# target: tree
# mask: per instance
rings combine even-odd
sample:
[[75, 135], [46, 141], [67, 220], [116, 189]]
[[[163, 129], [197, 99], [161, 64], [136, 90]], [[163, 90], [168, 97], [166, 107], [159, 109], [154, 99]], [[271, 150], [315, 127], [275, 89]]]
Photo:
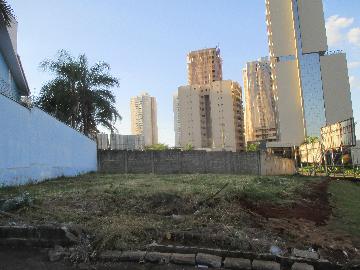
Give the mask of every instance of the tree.
[[121, 117], [115, 107], [115, 96], [110, 89], [119, 85], [118, 80], [109, 74], [110, 67], [107, 63], [101, 62], [89, 68], [87, 57], [83, 54], [76, 58], [72, 57], [66, 50], [61, 50], [56, 60], [45, 60], [40, 65], [44, 71], [48, 71], [54, 74], [55, 78], [44, 85], [41, 90], [39, 97], [36, 98], [35, 104], [45, 111], [53, 115], [60, 120], [88, 136], [94, 136], [98, 131], [97, 126], [99, 125], [108, 129], [112, 132], [116, 130], [115, 123]]
[[307, 136], [305, 139], [305, 144], [311, 144], [319, 141], [319, 137], [315, 136]]
[[251, 143], [247, 145], [247, 151], [251, 152], [255, 152], [259, 150], [259, 144], [253, 143]]
[[152, 151], [164, 151], [169, 149], [168, 145], [160, 143], [158, 144], [154, 144], [150, 146], [146, 146], [145, 149], [145, 150]]
[[13, 11], [10, 5], [4, 0], [0, 0], [0, 23], [2, 23], [6, 26], [10, 27], [11, 26], [11, 22], [13, 17]]

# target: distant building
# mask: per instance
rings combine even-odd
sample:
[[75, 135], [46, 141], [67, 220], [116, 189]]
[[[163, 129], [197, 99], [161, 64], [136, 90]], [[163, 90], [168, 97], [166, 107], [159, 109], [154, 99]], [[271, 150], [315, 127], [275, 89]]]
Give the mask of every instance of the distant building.
[[345, 54], [340, 52], [328, 53], [328, 49], [322, 0], [266, 0], [266, 14], [273, 81], [273, 89], [276, 97], [275, 104], [279, 142], [268, 144], [273, 147], [284, 147], [297, 146], [304, 142], [306, 136], [319, 136], [321, 127], [345, 120], [353, 116], [348, 72]]
[[158, 143], [158, 138], [157, 115], [157, 109], [156, 100], [153, 96], [152, 98], [148, 93], [144, 93], [140, 95], [132, 98], [131, 99], [131, 130], [133, 135], [143, 135], [144, 139], [145, 146], [153, 145]]
[[175, 93], [173, 96], [173, 105], [174, 119], [174, 123], [175, 141], [175, 147], [180, 147], [181, 126], [180, 121], [180, 107], [178, 93]]
[[190, 52], [187, 57], [188, 73], [188, 85], [197, 85], [208, 84], [215, 81], [222, 81], [222, 60], [220, 54], [220, 49], [216, 47], [217, 48], [212, 48], [195, 51]]
[[[17, 101], [21, 101], [21, 96], [28, 96], [30, 92], [23, 69], [21, 63], [19, 55], [17, 53], [17, 23], [15, 19], [12, 20], [11, 27], [0, 26], [0, 93]], [[0, 15], [0, 21], [2, 18]]]
[[276, 141], [277, 137], [275, 114], [274, 97], [272, 89], [272, 81], [270, 64], [268, 58], [263, 58], [259, 60], [247, 63], [243, 71], [243, 76], [245, 99], [245, 134], [246, 142]]
[[129, 135], [113, 134], [107, 135], [109, 134], [99, 133], [101, 134], [97, 134], [97, 148], [103, 150], [143, 150], [145, 147], [144, 143], [144, 139], [142, 135]]
[[243, 151], [245, 146], [244, 137], [244, 125], [241, 86], [236, 82], [228, 80], [226, 81], [218, 81], [207, 84], [199, 85], [189, 85], [179, 87], [178, 93], [180, 120], [180, 143], [181, 147], [186, 147], [189, 143], [196, 149], [205, 149], [221, 151], [221, 150], [234, 151]]

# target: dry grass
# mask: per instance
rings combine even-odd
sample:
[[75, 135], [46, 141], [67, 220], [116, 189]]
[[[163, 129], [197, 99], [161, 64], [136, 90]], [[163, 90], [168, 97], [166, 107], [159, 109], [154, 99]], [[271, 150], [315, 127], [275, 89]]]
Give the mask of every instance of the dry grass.
[[[26, 191], [35, 199], [35, 206], [18, 210], [16, 214], [31, 220], [35, 223], [74, 223], [79, 224], [96, 236], [96, 242], [99, 248], [112, 248], [123, 249], [136, 248], [152, 242], [171, 232], [187, 231], [204, 232], [211, 234], [221, 233], [233, 237], [240, 237], [244, 234], [246, 229], [253, 227], [248, 213], [242, 211], [239, 201], [244, 199], [254, 202], [266, 202], [285, 205], [290, 204], [300, 198], [300, 189], [303, 193], [308, 187], [310, 182], [319, 181], [319, 178], [307, 178], [298, 176], [290, 177], [268, 177], [225, 175], [119, 175], [90, 174], [74, 178], [61, 178], [56, 180], [25, 186], [0, 189], [0, 199], [14, 196]], [[215, 193], [225, 187], [217, 196], [213, 197]], [[9, 221], [3, 218], [2, 223]]]

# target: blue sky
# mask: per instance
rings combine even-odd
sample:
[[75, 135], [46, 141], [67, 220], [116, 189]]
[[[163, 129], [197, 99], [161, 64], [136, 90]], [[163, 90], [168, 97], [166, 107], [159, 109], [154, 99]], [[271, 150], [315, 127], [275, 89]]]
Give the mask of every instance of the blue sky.
[[[129, 105], [130, 97], [146, 91], [157, 98], [158, 110], [159, 141], [170, 145], [174, 144], [172, 97], [178, 86], [187, 84], [186, 55], [188, 51], [220, 45], [223, 62], [223, 78], [239, 81], [242, 85], [242, 69], [246, 62], [268, 55], [265, 16], [265, 0], [105, 0], [30, 0], [7, 0], [14, 10], [19, 22], [18, 48], [31, 90], [36, 94], [50, 77], [39, 69], [39, 63], [46, 58], [53, 58], [59, 49], [66, 49], [74, 55], [85, 53], [91, 62], [105, 61], [111, 65], [113, 75], [120, 79], [120, 87], [115, 89], [118, 110], [124, 119], [117, 126], [121, 134], [130, 134], [130, 110]], [[327, 23], [330, 49], [342, 49], [347, 53], [352, 91], [352, 97], [355, 120], [360, 119], [360, 109], [358, 105], [360, 101], [360, 0], [324, 0], [324, 10]], [[356, 134], [360, 139], [360, 131]]]

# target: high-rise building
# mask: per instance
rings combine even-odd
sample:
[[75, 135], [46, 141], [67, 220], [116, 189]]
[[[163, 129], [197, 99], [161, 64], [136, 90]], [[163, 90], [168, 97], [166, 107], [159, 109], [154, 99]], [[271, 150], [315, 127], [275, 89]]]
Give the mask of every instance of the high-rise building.
[[319, 136], [321, 127], [353, 117], [349, 79], [346, 59], [346, 55], [341, 52], [327, 52], [328, 49], [322, 0], [266, 0], [266, 14], [273, 81], [273, 90], [276, 98], [275, 105], [279, 146], [294, 146], [303, 143], [306, 136]]
[[245, 68], [243, 70], [243, 76], [245, 99], [245, 137], [247, 143], [263, 141], [277, 141], [274, 100], [274, 97], [272, 89], [272, 80], [270, 64], [268, 58], [261, 58], [260, 60], [247, 63]]
[[178, 94], [176, 91], [173, 96], [173, 104], [174, 122], [175, 141], [175, 147], [180, 147], [181, 125], [180, 127], [180, 107]]
[[208, 84], [212, 82], [222, 80], [222, 60], [220, 56], [220, 50], [217, 46], [216, 48], [212, 48], [195, 51], [190, 52], [187, 57], [188, 73], [188, 85], [195, 85]]
[[196, 149], [205, 149], [235, 151], [239, 151], [244, 150], [245, 143], [244, 138], [244, 128], [241, 86], [236, 82], [228, 80], [224, 81], [216, 81], [208, 84], [180, 86], [178, 92], [180, 127], [180, 143], [181, 147], [186, 147], [189, 143]]
[[133, 135], [143, 135], [144, 141], [145, 146], [153, 145], [158, 143], [157, 113], [156, 98], [152, 97], [147, 93], [142, 93], [141, 95], [131, 98], [131, 105], [130, 103], [131, 111], [131, 131]]

